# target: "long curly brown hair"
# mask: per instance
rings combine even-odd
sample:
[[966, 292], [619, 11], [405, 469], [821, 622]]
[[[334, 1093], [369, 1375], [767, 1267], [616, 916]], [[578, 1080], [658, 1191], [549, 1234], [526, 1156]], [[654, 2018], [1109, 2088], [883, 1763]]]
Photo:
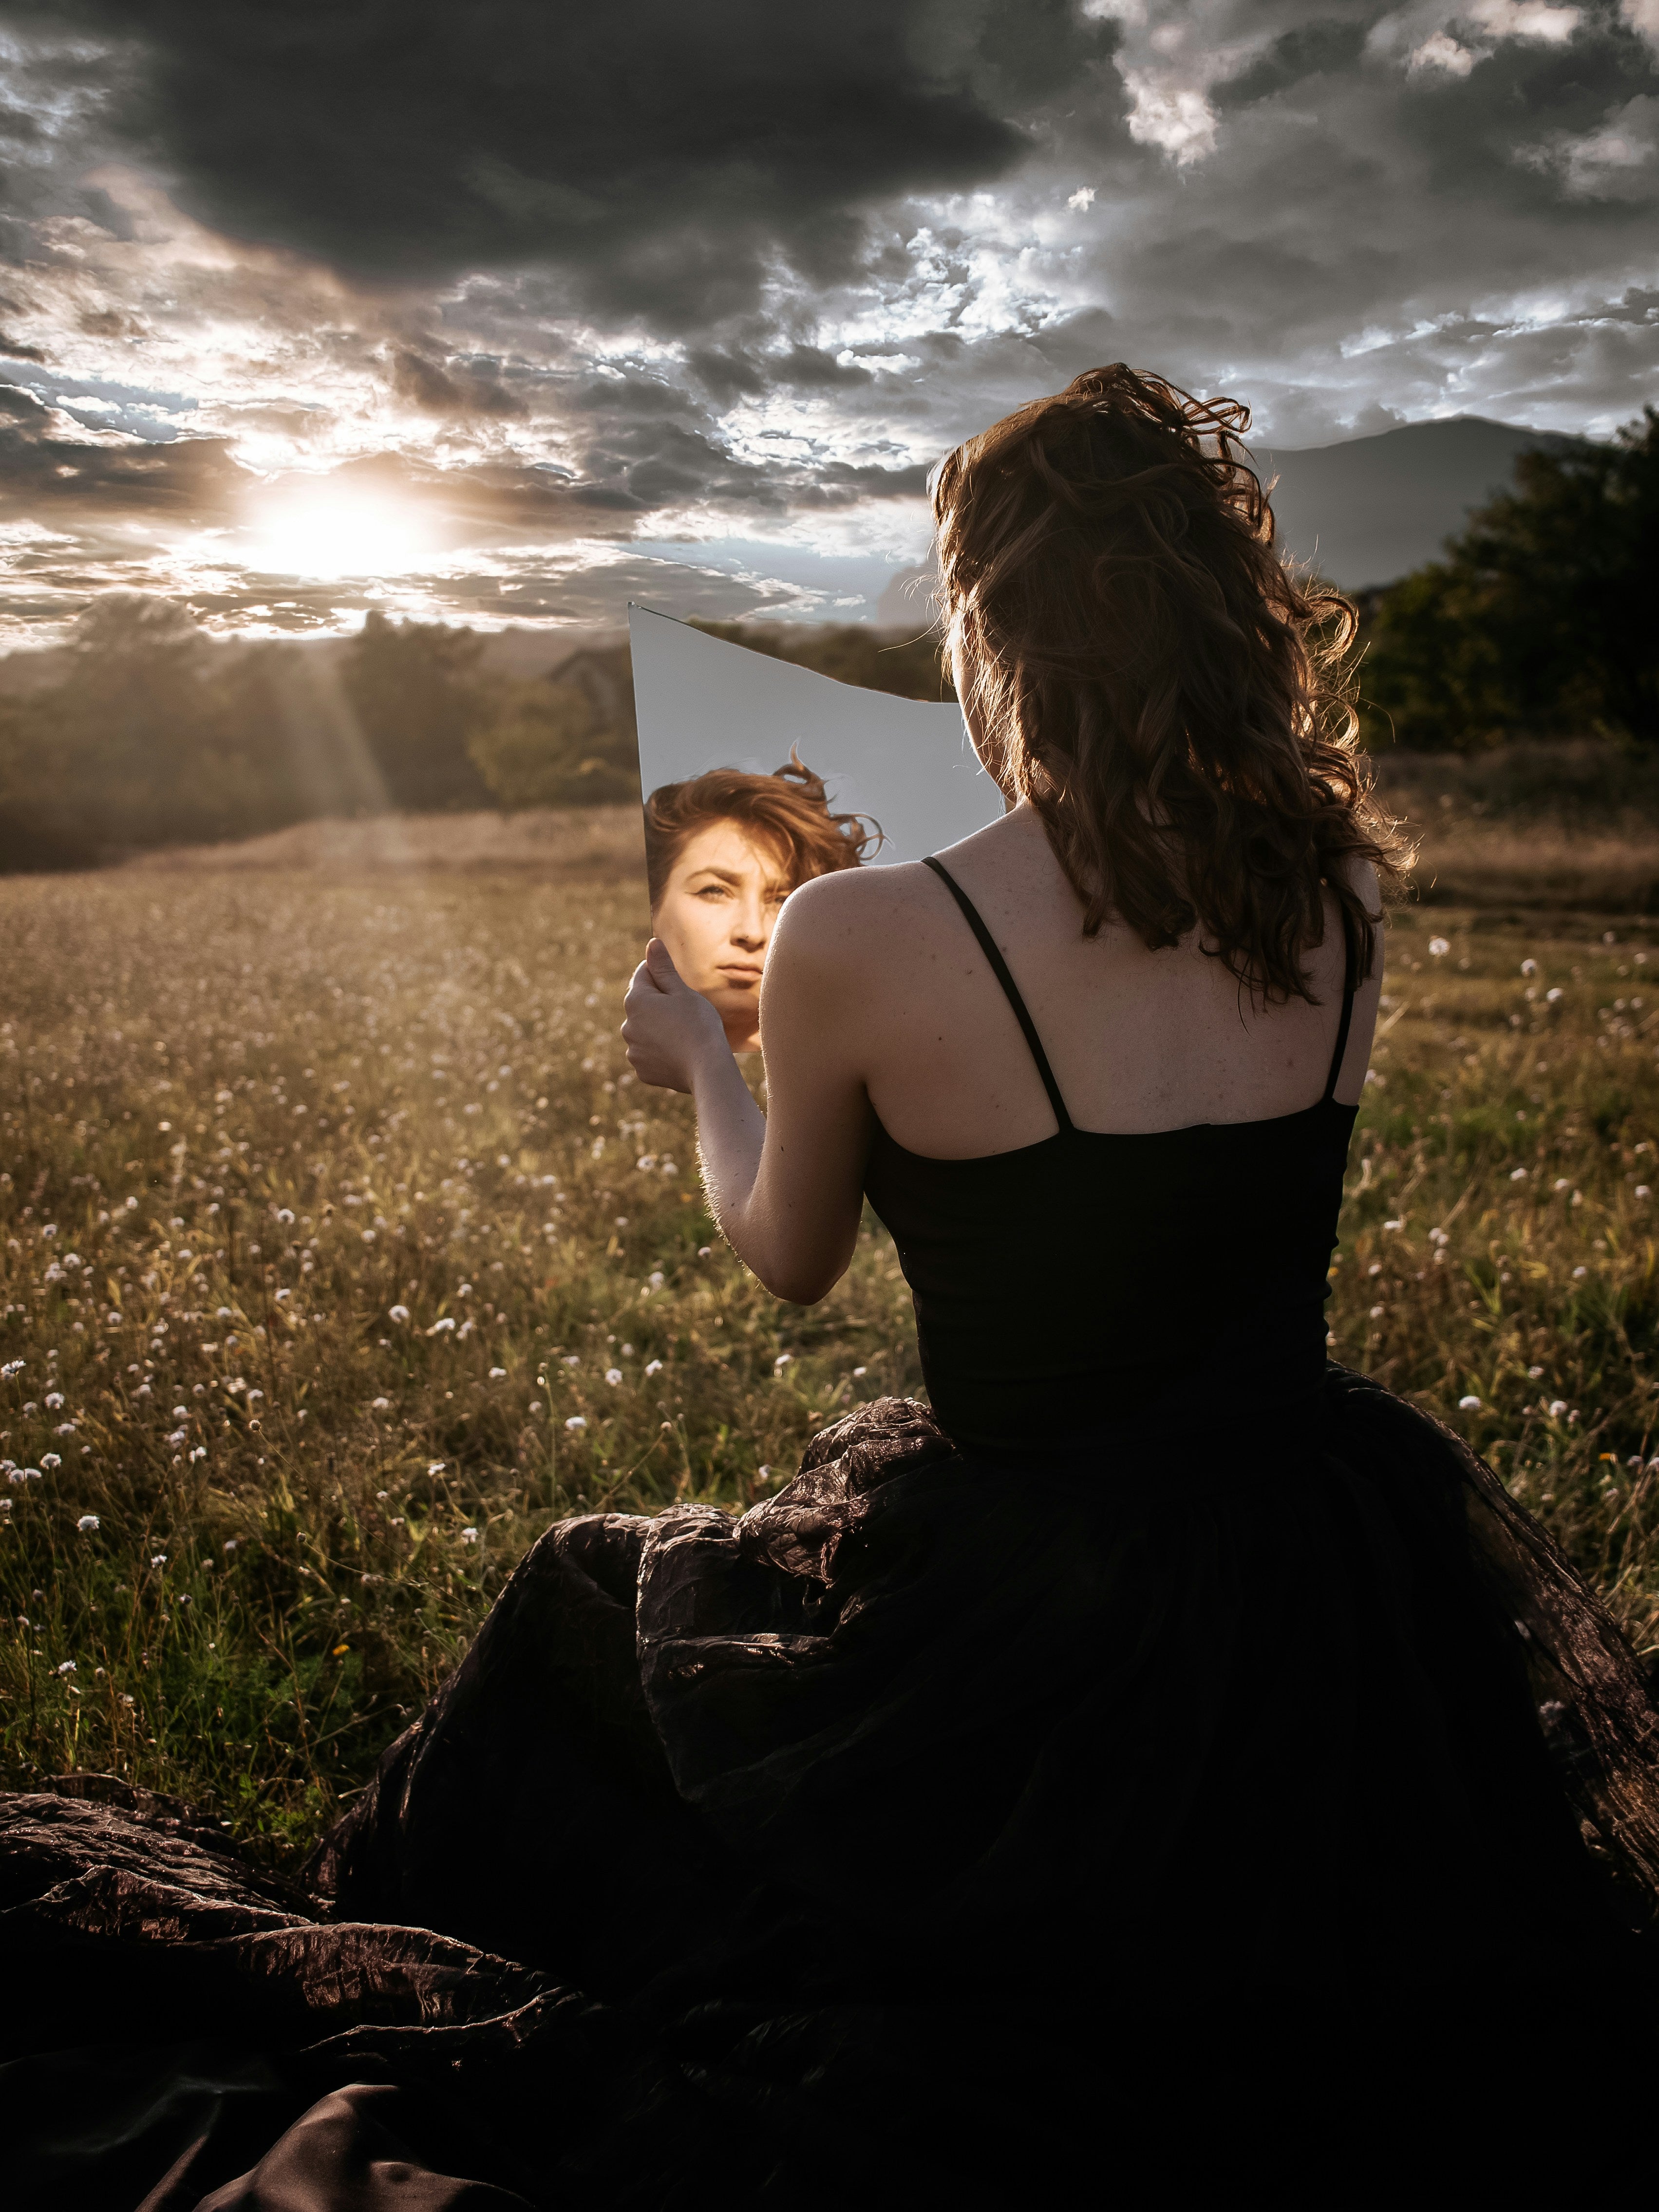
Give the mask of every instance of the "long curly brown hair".
[[1370, 972], [1380, 919], [1347, 882], [1343, 862], [1369, 860], [1389, 888], [1401, 881], [1402, 847], [1373, 799], [1343, 670], [1358, 617], [1340, 592], [1299, 580], [1278, 556], [1267, 494], [1242, 453], [1249, 410], [1232, 399], [1197, 400], [1161, 379], [1117, 364], [1084, 373], [1059, 394], [1031, 402], [954, 450], [939, 466], [933, 489], [945, 616], [959, 658], [967, 709], [1006, 796], [1030, 802], [1084, 907], [1086, 935], [1115, 915], [1156, 949], [1193, 931], [1255, 996], [1314, 1000], [1302, 957], [1323, 939], [1326, 886], [1342, 914], [1350, 987]]

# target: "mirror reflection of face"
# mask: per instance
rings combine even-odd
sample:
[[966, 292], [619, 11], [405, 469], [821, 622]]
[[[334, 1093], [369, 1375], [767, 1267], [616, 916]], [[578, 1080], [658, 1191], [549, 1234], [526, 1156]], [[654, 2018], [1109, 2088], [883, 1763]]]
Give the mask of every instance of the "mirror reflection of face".
[[654, 932], [667, 948], [682, 978], [716, 1006], [734, 1054], [758, 1049], [759, 987], [775, 921], [790, 890], [782, 854], [733, 820], [707, 824], [686, 839], [652, 917]]

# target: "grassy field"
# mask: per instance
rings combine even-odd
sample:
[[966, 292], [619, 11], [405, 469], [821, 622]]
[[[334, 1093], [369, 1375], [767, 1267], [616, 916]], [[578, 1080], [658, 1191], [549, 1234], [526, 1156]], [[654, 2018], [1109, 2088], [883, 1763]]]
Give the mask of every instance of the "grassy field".
[[[820, 1308], [781, 1306], [721, 1247], [702, 1204], [687, 1105], [634, 1083], [618, 1047], [619, 995], [642, 936], [638, 884], [429, 871], [362, 875], [207, 869], [0, 883], [8, 957], [0, 1024], [0, 1726], [7, 1781], [103, 1770], [191, 1798], [275, 1857], [305, 1845], [455, 1660], [514, 1560], [556, 1515], [697, 1498], [738, 1508], [789, 1477], [805, 1438], [854, 1400], [919, 1387], [908, 1300], [884, 1234], [867, 1223], [850, 1274]], [[1659, 1440], [1656, 1440], [1659, 924], [1479, 915], [1437, 907], [1395, 921], [1384, 1018], [1354, 1153], [1332, 1311], [1335, 1350], [1459, 1425], [1595, 1578], [1644, 1650], [1659, 1646]]]

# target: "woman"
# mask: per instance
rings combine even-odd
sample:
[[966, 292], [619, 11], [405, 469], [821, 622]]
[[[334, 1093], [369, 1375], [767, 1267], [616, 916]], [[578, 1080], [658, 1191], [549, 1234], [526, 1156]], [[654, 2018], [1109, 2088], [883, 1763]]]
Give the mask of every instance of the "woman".
[[714, 1006], [732, 1054], [757, 1051], [760, 984], [773, 927], [784, 900], [808, 878], [858, 866], [878, 832], [866, 832], [858, 817], [831, 812], [823, 785], [792, 750], [790, 763], [769, 776], [724, 768], [653, 792], [645, 804], [647, 864], [653, 935], [665, 948], [681, 980]]
[[[258, 2046], [263, 2157], [211, 2207], [379, 2205], [374, 2173], [419, 2183], [422, 2201], [644, 2206], [1054, 2201], [1079, 2189], [1159, 2201], [1247, 2179], [1329, 2204], [1466, 2161], [1537, 2185], [1555, 2154], [1582, 2188], [1633, 2179], [1648, 2151], [1632, 2118], [1651, 2090], [1653, 1978], [1640, 1923], [1659, 1889], [1652, 1711], [1629, 1650], [1545, 1536], [1451, 1433], [1325, 1358], [1325, 1276], [1381, 981], [1378, 884], [1395, 866], [1315, 650], [1319, 624], [1348, 614], [1278, 565], [1265, 498], [1235, 446], [1243, 413], [1115, 367], [1017, 413], [946, 459], [934, 492], [953, 665], [974, 740], [1010, 799], [1006, 817], [927, 866], [834, 872], [800, 887], [777, 922], [762, 998], [769, 1112], [753, 1105], [720, 1016], [654, 942], [629, 994], [625, 1036], [641, 1078], [695, 1096], [710, 1199], [737, 1251], [780, 1296], [817, 1299], [848, 1263], [866, 1193], [890, 1224], [913, 1290], [932, 1407], [884, 1399], [817, 1437], [793, 1483], [738, 1521], [705, 1506], [562, 1523], [522, 1562], [463, 1664], [318, 1856], [335, 1923], [288, 1923], [246, 1876], [193, 1872], [182, 1837], [156, 1867], [126, 1820], [119, 1894], [104, 1903], [64, 1832], [32, 1814], [27, 1847], [58, 1886], [5, 1917], [33, 1945], [13, 2008], [82, 2017], [111, 1992], [162, 2036], [200, 1990]], [[93, 2079], [78, 2057], [52, 2093], [118, 2119], [125, 2158], [227, 2078], [216, 2062]], [[1560, 1711], [1559, 1760], [1540, 1729], [1540, 1696]], [[153, 2204], [199, 2201], [174, 2178]]]

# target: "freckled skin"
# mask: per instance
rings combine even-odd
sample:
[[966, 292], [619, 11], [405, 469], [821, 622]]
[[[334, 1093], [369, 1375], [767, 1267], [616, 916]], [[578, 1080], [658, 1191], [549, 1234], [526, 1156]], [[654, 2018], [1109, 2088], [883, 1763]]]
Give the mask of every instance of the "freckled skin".
[[759, 1050], [760, 984], [775, 923], [789, 890], [777, 849], [753, 838], [736, 822], [711, 824], [688, 839], [653, 914], [653, 933], [669, 950], [680, 978], [714, 1006], [733, 1054]]

